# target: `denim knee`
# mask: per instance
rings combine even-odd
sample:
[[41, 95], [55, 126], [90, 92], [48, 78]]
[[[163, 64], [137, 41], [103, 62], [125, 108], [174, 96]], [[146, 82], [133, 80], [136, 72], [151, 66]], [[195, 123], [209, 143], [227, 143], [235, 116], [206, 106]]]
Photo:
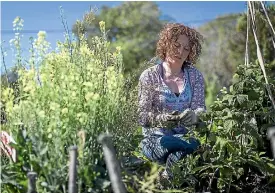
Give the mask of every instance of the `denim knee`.
[[200, 145], [200, 141], [192, 137], [188, 139], [189, 143], [189, 147], [187, 148], [187, 152], [188, 154], [193, 153], [196, 149], [197, 151], [197, 149]]
[[161, 146], [159, 142], [160, 138], [146, 138], [142, 140], [141, 143], [142, 154], [148, 158], [149, 160], [159, 162], [157, 163], [163, 164], [165, 163], [167, 155], [168, 155], [168, 151]]

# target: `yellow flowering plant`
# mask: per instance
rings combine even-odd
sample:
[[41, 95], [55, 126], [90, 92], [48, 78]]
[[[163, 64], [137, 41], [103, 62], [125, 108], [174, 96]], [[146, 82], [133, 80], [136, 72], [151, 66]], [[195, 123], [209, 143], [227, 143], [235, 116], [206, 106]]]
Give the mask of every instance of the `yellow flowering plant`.
[[[105, 32], [105, 23], [100, 21], [101, 36], [93, 38], [93, 47], [89, 47], [85, 38], [78, 42], [66, 39], [64, 43], [58, 41], [56, 50], [49, 52], [50, 46], [46, 39], [46, 32], [39, 31], [37, 39], [33, 39], [30, 58], [26, 60], [18, 60], [16, 64], [18, 76], [18, 83], [19, 95], [14, 97], [14, 90], [9, 87], [2, 89], [1, 98], [1, 105], [5, 105], [5, 129], [19, 142], [15, 147], [18, 152], [17, 166], [8, 164], [4, 166], [7, 170], [19, 171], [19, 167], [25, 165], [27, 170], [38, 172], [38, 192], [60, 192], [67, 184], [67, 175], [68, 147], [72, 145], [79, 145], [81, 155], [79, 157], [79, 178], [83, 186], [83, 192], [98, 185], [98, 180], [106, 178], [106, 170], [103, 163], [101, 150], [96, 137], [103, 132], [109, 132], [113, 134], [114, 140], [119, 150], [127, 149], [125, 144], [130, 142], [126, 136], [136, 128], [129, 120], [129, 114], [135, 112], [135, 108], [131, 108], [130, 101], [125, 99], [125, 79], [122, 73], [123, 65], [119, 47], [113, 54], [109, 48], [110, 44], [107, 40]], [[13, 180], [22, 182], [21, 189], [13, 185], [17, 192], [26, 191], [26, 177], [22, 175]], [[15, 28], [18, 29], [22, 25], [17, 17]], [[4, 189], [8, 190], [12, 186], [8, 182]], [[20, 41], [15, 47], [20, 50]], [[79, 140], [81, 132], [83, 140]], [[27, 143], [29, 148], [23, 149]], [[29, 61], [23, 65], [23, 61]]]

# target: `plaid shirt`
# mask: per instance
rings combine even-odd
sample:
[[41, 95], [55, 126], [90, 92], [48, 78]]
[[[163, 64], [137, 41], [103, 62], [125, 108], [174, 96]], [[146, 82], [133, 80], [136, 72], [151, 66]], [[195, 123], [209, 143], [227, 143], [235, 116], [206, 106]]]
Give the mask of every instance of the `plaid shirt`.
[[[178, 107], [176, 109], [170, 108], [163, 101], [164, 92], [163, 92], [165, 85], [162, 78], [163, 70], [162, 64], [155, 65], [145, 70], [141, 75], [139, 80], [138, 91], [138, 95], [139, 107], [138, 111], [139, 117], [139, 124], [144, 128], [151, 128], [155, 127], [155, 119], [158, 114], [171, 112], [174, 110], [178, 110], [183, 111], [188, 108], [190, 108], [193, 110], [200, 108], [206, 109], [205, 102], [205, 88], [203, 75], [193, 66], [187, 63], [183, 66], [184, 74], [184, 87], [186, 87], [188, 82], [190, 89], [184, 89], [180, 95], [187, 95], [187, 91], [190, 97], [182, 97], [188, 100], [176, 100], [174, 107]], [[169, 95], [173, 96], [173, 93]], [[180, 105], [180, 108], [177, 106]]]

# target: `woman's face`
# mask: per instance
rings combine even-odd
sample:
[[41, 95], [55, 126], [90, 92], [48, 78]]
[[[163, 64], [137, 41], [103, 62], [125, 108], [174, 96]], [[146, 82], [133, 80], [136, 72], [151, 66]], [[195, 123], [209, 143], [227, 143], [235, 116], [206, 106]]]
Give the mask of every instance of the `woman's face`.
[[171, 51], [167, 53], [168, 60], [178, 63], [182, 64], [187, 58], [190, 52], [190, 47], [189, 38], [185, 35], [180, 35], [176, 41], [171, 43], [171, 45], [170, 49], [174, 50], [174, 53], [171, 52]]

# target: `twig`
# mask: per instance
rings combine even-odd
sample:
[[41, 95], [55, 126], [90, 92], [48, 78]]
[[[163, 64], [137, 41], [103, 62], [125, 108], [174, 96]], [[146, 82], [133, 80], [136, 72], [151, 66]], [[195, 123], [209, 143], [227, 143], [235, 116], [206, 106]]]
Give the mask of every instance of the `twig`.
[[64, 14], [62, 6], [60, 9], [61, 21], [65, 30], [66, 34], [68, 35], [69, 47], [70, 56], [70, 60], [71, 64], [73, 62], [72, 51], [72, 43], [70, 33], [67, 22], [65, 19], [63, 14]]
[[255, 15], [253, 15], [254, 10], [253, 5], [251, 2], [248, 2], [249, 7], [247, 8], [250, 10], [252, 21], [252, 28], [256, 44], [257, 48], [257, 54], [260, 65], [261, 68], [265, 79], [266, 85], [266, 86], [270, 100], [271, 100], [273, 108], [275, 109], [275, 102], [273, 96], [272, 98], [272, 94], [269, 86], [267, 85], [269, 85], [268, 80], [267, 78], [265, 69], [262, 55], [260, 49], [258, 40], [255, 29], [256, 28], [255, 21]]
[[7, 83], [9, 86], [9, 81], [7, 67], [6, 66], [4, 53], [3, 48], [1, 43], [1, 47], [2, 61], [5, 69], [6, 75]]
[[275, 37], [275, 31], [270, 20], [264, 5], [262, 1], [260, 1], [261, 4], [267, 19], [271, 29], [274, 35], [274, 39]]
[[247, 32], [246, 37], [247, 35], [246, 40], [246, 44], [245, 59], [245, 64], [248, 68], [249, 64], [249, 54], [248, 50], [249, 36], [249, 32], [250, 20], [249, 13], [249, 9], [247, 9]]

